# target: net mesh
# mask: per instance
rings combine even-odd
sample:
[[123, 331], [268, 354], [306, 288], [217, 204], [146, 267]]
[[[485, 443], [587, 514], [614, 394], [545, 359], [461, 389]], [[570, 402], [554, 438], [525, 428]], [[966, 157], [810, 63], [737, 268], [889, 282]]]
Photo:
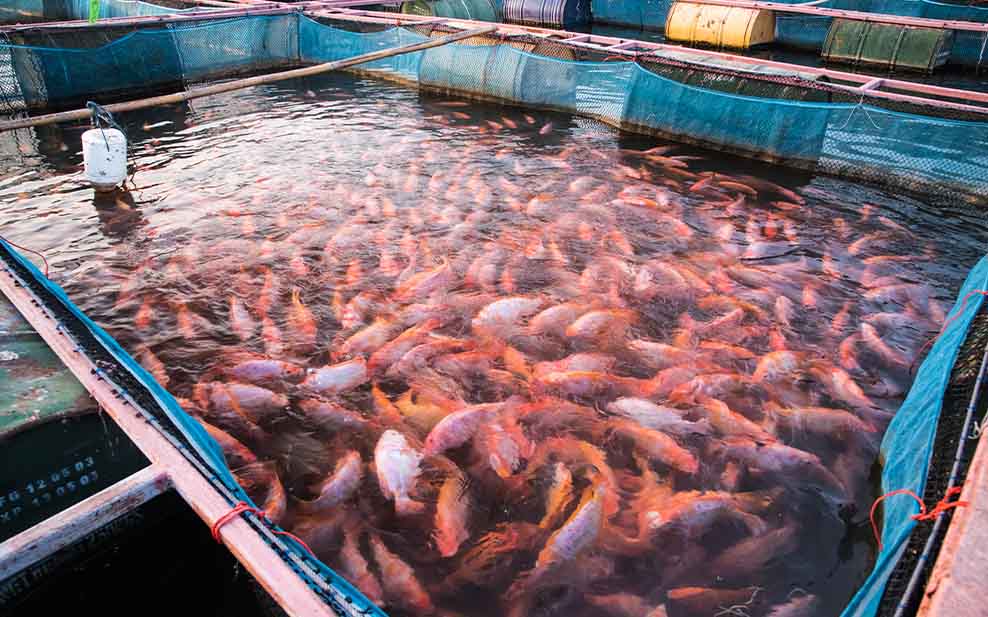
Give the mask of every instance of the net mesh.
[[[22, 23], [44, 21], [87, 20], [90, 16], [89, 10], [90, 6], [89, 0], [6, 0], [0, 8], [0, 23]], [[209, 7], [196, 7], [184, 9], [179, 6], [170, 6], [145, 2], [138, 0], [100, 0], [98, 19], [125, 17], [152, 16], [190, 12], [216, 10]]]
[[[92, 97], [110, 99], [123, 95], [130, 97], [209, 78], [257, 71], [298, 62], [298, 19], [293, 15], [248, 17], [169, 26], [154, 29], [111, 28], [81, 32], [54, 31], [37, 34], [11, 34], [3, 48], [9, 54], [20, 93], [18, 101], [28, 108], [71, 105]], [[16, 110], [16, 100], [7, 106], [7, 111]]]
[[[916, 189], [955, 203], [962, 198], [988, 205], [988, 116], [977, 112], [947, 113], [937, 108], [938, 117], [913, 112], [934, 110], [851, 95], [828, 84], [808, 80], [800, 75], [693, 64], [680, 57], [641, 56], [638, 62], [605, 60], [582, 51], [563, 59], [559, 44], [532, 37], [499, 38], [487, 35], [465, 42], [379, 60], [359, 69], [416, 83], [423, 87], [475, 97], [578, 113], [636, 131], [659, 134], [790, 165]], [[135, 91], [174, 81], [187, 82], [232, 73], [289, 64], [325, 62], [422, 41], [444, 32], [440, 27], [400, 28], [362, 27], [348, 30], [294, 14], [240, 18], [145, 30], [112, 28], [86, 33], [69, 33], [11, 36], [0, 48], [0, 78], [8, 80], [0, 89], [4, 97], [40, 103], [123, 92], [131, 99]], [[980, 266], [981, 276], [988, 276], [988, 262]], [[73, 48], [58, 48], [71, 40]]]
[[[968, 336], [961, 348], [953, 368], [936, 431], [936, 443], [931, 457], [923, 499], [930, 509], [941, 499], [950, 486], [950, 477], [959, 442], [970, 437], [963, 432], [968, 406], [975, 397], [975, 387], [983, 356], [988, 346], [988, 311], [984, 306], [972, 322]], [[953, 510], [947, 510], [943, 515], [946, 524], [942, 524], [934, 541], [932, 553], [925, 559], [920, 559], [926, 544], [933, 531], [934, 521], [919, 522], [911, 533], [904, 553], [889, 577], [878, 611], [878, 617], [892, 617], [901, 603], [906, 606], [906, 614], [915, 614], [923, 595], [919, 590], [923, 589], [934, 564], [953, 515]], [[975, 426], [982, 426], [988, 409], [988, 383], [982, 383], [972, 421]], [[974, 455], [977, 440], [971, 437], [964, 452], [959, 473], [953, 485], [962, 485]], [[918, 568], [922, 574], [918, 585], [909, 598], [905, 597], [913, 571]]]

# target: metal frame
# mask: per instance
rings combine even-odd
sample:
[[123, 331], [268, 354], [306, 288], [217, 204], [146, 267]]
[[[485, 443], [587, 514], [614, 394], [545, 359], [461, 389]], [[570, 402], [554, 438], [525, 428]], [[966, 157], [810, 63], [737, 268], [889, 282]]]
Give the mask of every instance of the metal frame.
[[133, 510], [168, 490], [172, 486], [167, 472], [152, 464], [7, 540], [0, 544], [0, 581], [17, 574], [78, 541], [128, 512]]

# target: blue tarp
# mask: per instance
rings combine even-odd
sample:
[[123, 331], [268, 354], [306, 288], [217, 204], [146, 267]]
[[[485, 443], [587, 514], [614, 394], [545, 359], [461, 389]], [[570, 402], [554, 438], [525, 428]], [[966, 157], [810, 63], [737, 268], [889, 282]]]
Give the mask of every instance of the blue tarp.
[[[923, 494], [943, 399], [959, 349], [964, 342], [971, 323], [985, 299], [981, 294], [972, 294], [962, 306], [963, 301], [972, 291], [988, 289], [988, 256], [985, 256], [970, 272], [958, 295], [958, 300], [948, 318], [953, 320], [939, 337], [918, 371], [912, 387], [889, 427], [881, 446], [883, 461], [882, 494], [899, 489], [909, 489], [919, 495]], [[843, 617], [870, 617], [875, 614], [889, 577], [908, 542], [909, 536], [916, 523], [911, 517], [918, 512], [918, 504], [905, 494], [885, 499], [882, 538], [883, 547], [871, 574], [843, 612]]]

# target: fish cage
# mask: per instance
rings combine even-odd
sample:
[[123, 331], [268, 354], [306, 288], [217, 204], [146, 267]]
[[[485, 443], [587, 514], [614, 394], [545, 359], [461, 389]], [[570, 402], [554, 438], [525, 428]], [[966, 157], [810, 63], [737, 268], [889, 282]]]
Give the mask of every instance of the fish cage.
[[137, 0], [102, 0], [96, 5], [100, 8], [98, 15], [90, 15], [91, 2], [80, 0], [41, 0], [24, 2], [5, 2], [0, 9], [0, 25], [38, 22], [51, 22], [98, 19], [179, 14], [186, 12], [196, 12], [217, 10], [209, 7], [189, 7], [186, 3], [179, 1], [162, 0], [156, 3], [150, 3]]
[[[175, 90], [193, 94], [217, 80], [352, 61], [332, 66], [453, 98], [434, 105], [458, 115], [475, 103], [498, 103], [532, 111], [572, 113], [636, 135], [655, 136], [834, 178], [848, 178], [923, 197], [927, 202], [980, 211], [988, 204], [988, 96], [707, 52], [526, 27], [490, 27], [460, 19], [436, 19], [434, 10], [417, 2], [403, 14], [274, 6], [241, 16], [188, 15], [155, 23], [136, 19], [88, 27], [46, 26], [3, 29], [0, 83], [6, 120], [0, 128], [16, 130], [65, 117], [45, 114], [96, 99], [102, 104]], [[139, 497], [119, 511], [148, 505], [171, 484], [289, 614], [386, 615], [359, 585], [318, 559], [302, 539], [283, 528], [233, 472], [237, 441], [196, 416], [196, 401], [175, 399], [152, 369], [146, 369], [13, 246], [0, 238], [0, 289], [16, 308], [0, 304], [0, 378], [37, 370], [48, 385], [11, 389], [13, 419], [0, 414], [0, 441], [6, 456], [25, 460], [23, 469], [6, 466], [0, 490], [40, 475], [69, 486], [81, 458], [82, 472], [113, 455], [112, 469], [71, 500], [54, 503], [0, 538], [0, 602], [18, 595], [25, 576], [43, 578], [36, 561], [18, 561], [17, 553], [44, 540], [38, 525], [140, 473]], [[949, 584], [926, 588], [963, 570], [956, 535], [979, 532], [966, 508], [983, 508], [983, 449], [975, 456], [973, 430], [979, 437], [988, 404], [985, 373], [988, 362], [987, 256], [971, 269], [929, 350], [881, 444], [881, 540], [874, 568], [843, 612], [845, 616], [906, 615], [955, 591]], [[697, 607], [738, 614], [809, 610], [812, 594], [794, 592], [773, 606], [760, 606], [753, 588], [731, 589], [724, 595], [683, 587], [648, 612], [653, 616], [689, 614]], [[588, 445], [579, 452], [580, 500], [568, 500], [569, 522], [591, 520], [606, 491], [589, 483], [606, 467]], [[682, 171], [690, 157], [670, 158], [659, 148], [631, 152], [683, 177], [689, 192], [704, 195], [717, 176]], [[498, 260], [566, 261], [554, 239], [506, 249]], [[785, 525], [765, 533], [758, 517], [743, 511], [724, 526], [732, 535], [745, 530], [787, 546]], [[658, 295], [660, 276], [675, 284], [683, 275], [644, 268], [624, 286]], [[380, 566], [395, 556], [371, 534], [367, 543], [384, 576], [407, 581], [408, 565]], [[450, 264], [445, 260], [435, 269], [413, 273], [412, 283], [430, 293], [443, 289]], [[532, 371], [507, 348], [493, 373], [509, 384]], [[724, 178], [738, 198], [712, 204], [734, 217], [757, 189]], [[399, 459], [417, 456], [399, 432], [388, 429], [380, 439]], [[312, 389], [356, 359], [297, 374]], [[209, 382], [195, 394], [207, 403], [234, 398], [225, 385]], [[862, 252], [868, 240], [891, 237], [906, 226], [885, 219], [883, 231], [861, 238], [850, 253]], [[806, 201], [791, 191], [777, 187], [780, 210], [802, 212]], [[764, 227], [749, 222], [747, 233], [772, 239], [788, 231], [774, 219]], [[659, 209], [666, 192], [652, 190], [652, 197], [625, 195], [647, 211]], [[698, 461], [677, 447], [674, 468], [695, 474]], [[376, 214], [356, 218], [360, 226], [388, 217], [386, 201], [374, 199]], [[395, 496], [395, 513], [415, 515], [422, 504]], [[637, 247], [610, 235], [600, 242], [627, 256]], [[552, 604], [554, 590], [570, 588], [546, 574], [549, 593], [530, 602]], [[902, 493], [909, 489], [936, 515], [915, 520], [916, 503]], [[833, 473], [815, 468], [818, 492], [833, 490]], [[914, 302], [901, 287], [886, 285], [893, 306]], [[767, 312], [750, 302], [737, 301], [736, 319]], [[34, 408], [39, 386], [60, 394], [40, 410]], [[368, 55], [430, 43], [431, 48], [383, 58]], [[361, 180], [366, 187], [379, 186], [386, 168], [377, 167]], [[566, 191], [585, 202], [584, 181], [574, 177]], [[537, 213], [545, 193], [512, 208]], [[830, 277], [828, 255], [804, 251]], [[389, 396], [375, 387], [360, 395], [378, 404]], [[439, 490], [447, 498], [467, 489], [446, 481]], [[691, 237], [691, 226], [666, 220], [677, 235]], [[532, 118], [524, 121], [540, 137], [553, 133]], [[644, 172], [624, 165], [613, 172], [625, 179]], [[519, 123], [507, 116], [485, 124], [493, 129]], [[362, 274], [352, 263], [342, 265], [349, 280]], [[945, 501], [963, 485], [960, 508]], [[593, 237], [593, 229], [576, 225], [581, 242]], [[321, 221], [299, 232], [308, 234], [331, 218], [320, 210]], [[444, 36], [480, 32], [440, 46]], [[846, 216], [872, 217], [870, 204]], [[484, 263], [466, 276], [490, 276]], [[108, 430], [97, 410], [102, 406], [113, 423]], [[404, 300], [416, 296], [403, 287], [394, 293]], [[554, 467], [566, 486], [567, 464]], [[554, 160], [561, 170], [572, 164], [559, 154]], [[744, 253], [743, 261], [778, 257]], [[343, 232], [318, 250], [344, 242]], [[477, 207], [485, 189], [473, 183]], [[489, 540], [495, 551], [509, 533]], [[789, 310], [771, 298], [772, 313]], [[297, 289], [290, 302], [303, 314]], [[362, 193], [337, 197], [362, 203]], [[711, 353], [744, 354], [728, 346]], [[811, 306], [814, 291], [799, 291]], [[359, 535], [350, 553], [364, 550]], [[152, 278], [147, 262], [136, 271]], [[509, 276], [496, 284], [516, 288]], [[352, 228], [356, 244], [367, 239]], [[624, 543], [640, 552], [636, 538]], [[401, 242], [418, 247], [411, 234]], [[620, 387], [640, 380], [627, 376]]]
[[[635, 43], [617, 45], [627, 56], [557, 37], [521, 33], [488, 35], [452, 45], [368, 63], [362, 70], [415, 84], [422, 89], [580, 114], [632, 131], [668, 137], [797, 168], [817, 170], [942, 194], [946, 185], [966, 199], [984, 200], [988, 117], [980, 106], [912, 96], [893, 97], [874, 88], [842, 85], [830, 77], [835, 74], [753, 61], [664, 48], [651, 52]], [[292, 12], [141, 28], [108, 26], [82, 35], [74, 30], [8, 31], [9, 42], [0, 47], [8, 67], [2, 88], [6, 111], [66, 106], [96, 97], [105, 100], [257, 71], [342, 60], [376, 50], [423, 41], [451, 30], [447, 26], [391, 27], [345, 18], [315, 18]], [[734, 118], [751, 118], [752, 122], [736, 123]], [[943, 90], [962, 97], [964, 92]]]
[[[988, 285], [987, 256], [971, 270], [944, 328], [917, 372], [915, 382], [881, 444], [882, 490], [889, 498], [883, 506], [882, 547], [875, 568], [843, 615], [914, 614], [922, 601], [926, 607], [940, 595], [955, 594], [954, 587], [946, 584], [932, 592], [922, 593], [930, 576], [975, 576], [973, 563], [953, 564], [959, 550], [955, 538], [947, 556], [937, 560], [947, 534], [983, 533], [983, 522], [968, 518], [959, 532], [949, 522], [963, 511], [945, 510], [942, 518], [914, 521], [915, 502], [896, 498], [896, 492], [910, 490], [923, 497], [924, 507], [934, 508], [949, 488], [963, 486], [960, 505], [984, 508], [983, 470], [986, 452], [965, 444], [977, 441], [988, 409], [986, 370], [988, 363], [988, 312], [983, 291]], [[219, 446], [138, 363], [73, 305], [59, 288], [10, 246], [3, 242], [1, 289], [22, 308], [34, 304], [33, 317], [53, 321], [40, 338], [7, 303], [4, 307], [4, 353], [21, 353], [34, 342], [25, 361], [56, 368], [47, 386], [52, 392], [80, 394], [79, 383], [62, 385], [51, 379], [67, 379], [50, 350], [36, 344], [43, 340], [65, 354], [78, 354], [93, 370], [94, 380], [85, 380], [85, 387], [98, 397], [100, 384], [114, 388], [114, 397], [146, 415], [139, 421], [164, 438], [206, 479], [225, 490], [230, 506], [251, 501], [232, 477]], [[136, 438], [132, 444], [112, 422], [93, 442], [72, 413], [50, 415], [64, 420], [62, 426], [32, 417], [30, 430], [18, 430], [31, 441], [11, 442], [6, 436], [5, 457], [18, 457], [19, 469], [5, 468], [2, 488], [26, 486], [24, 500], [75, 484], [79, 492], [47, 505], [35, 498], [48, 516], [148, 464], [133, 443], [154, 453], [153, 441], [134, 434], [131, 423], [111, 411], [111, 416]], [[237, 551], [252, 571], [264, 572], [265, 564], [250, 561], [262, 557], [293, 562], [292, 576], [301, 576], [336, 615], [382, 614], [354, 588], [311, 556], [300, 544], [270, 534], [279, 530], [264, 518], [248, 518], [253, 533], [263, 532], [275, 551], [266, 556]], [[1, 551], [0, 602], [15, 608], [19, 599], [49, 578], [63, 565], [88, 554], [81, 546], [61, 541], [75, 553], [62, 551], [31, 569], [38, 556], [19, 559], [19, 552]], [[163, 501], [152, 499], [166, 486], [154, 475], [156, 486], [122, 504], [89, 535], [75, 534], [88, 542], [118, 540], [160, 518]], [[40, 522], [30, 504], [11, 510], [22, 499], [6, 493], [3, 519], [6, 544], [0, 542], [0, 550], [21, 539], [16, 533]], [[977, 587], [961, 587], [961, 599], [975, 600]], [[285, 609], [298, 610], [298, 601], [278, 595]], [[76, 472], [95, 479], [88, 486], [74, 480]], [[977, 483], [964, 482], [969, 468], [977, 469]], [[34, 543], [59, 541], [47, 534], [33, 538]], [[137, 519], [127, 517], [137, 507], [144, 508]], [[187, 481], [176, 469], [173, 481]], [[61, 336], [71, 344], [54, 345]], [[43, 447], [47, 460], [37, 456]]]
[[[312, 557], [294, 535], [283, 539], [267, 518], [252, 512], [227, 526], [229, 510], [251, 500], [229, 472], [223, 452], [197, 421], [184, 413], [175, 400], [109, 336], [85, 316], [62, 291], [10, 245], [0, 239], [0, 283], [5, 299], [5, 323], [17, 328], [3, 344], [22, 351], [24, 342], [46, 341], [47, 347], [36, 349], [23, 361], [49, 368], [47, 388], [53, 393], [79, 394], [81, 384], [92, 398], [89, 407], [97, 406], [113, 419], [91, 415], [76, 416], [72, 406], [53, 401], [44, 414], [25, 418], [4, 442], [3, 508], [0, 513], [4, 541], [0, 545], [0, 606], [13, 607], [38, 601], [33, 595], [55, 576], [68, 577], [81, 560], [93, 560], [95, 549], [109, 542], [123, 542], [151, 522], [173, 518], [177, 500], [164, 494], [173, 487], [201, 518], [213, 523], [213, 540], [225, 542], [276, 600], [300, 615], [384, 615], [347, 582]], [[146, 559], [138, 543], [136, 560]], [[67, 381], [68, 385], [57, 385], [55, 379]]]

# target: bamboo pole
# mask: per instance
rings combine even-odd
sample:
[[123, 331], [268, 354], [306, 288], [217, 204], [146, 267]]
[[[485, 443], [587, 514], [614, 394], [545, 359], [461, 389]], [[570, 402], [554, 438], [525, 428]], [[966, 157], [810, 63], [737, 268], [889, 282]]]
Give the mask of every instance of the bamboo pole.
[[[103, 108], [112, 113], [126, 112], [155, 106], [172, 104], [237, 90], [286, 80], [311, 76], [398, 55], [419, 51], [494, 32], [497, 27], [491, 26], [467, 30], [442, 37], [409, 45], [386, 49], [341, 60], [270, 74], [257, 76], [171, 94], [107, 105]], [[8, 121], [0, 122], [0, 132], [17, 129], [86, 119], [92, 115], [92, 111], [87, 108]]]

